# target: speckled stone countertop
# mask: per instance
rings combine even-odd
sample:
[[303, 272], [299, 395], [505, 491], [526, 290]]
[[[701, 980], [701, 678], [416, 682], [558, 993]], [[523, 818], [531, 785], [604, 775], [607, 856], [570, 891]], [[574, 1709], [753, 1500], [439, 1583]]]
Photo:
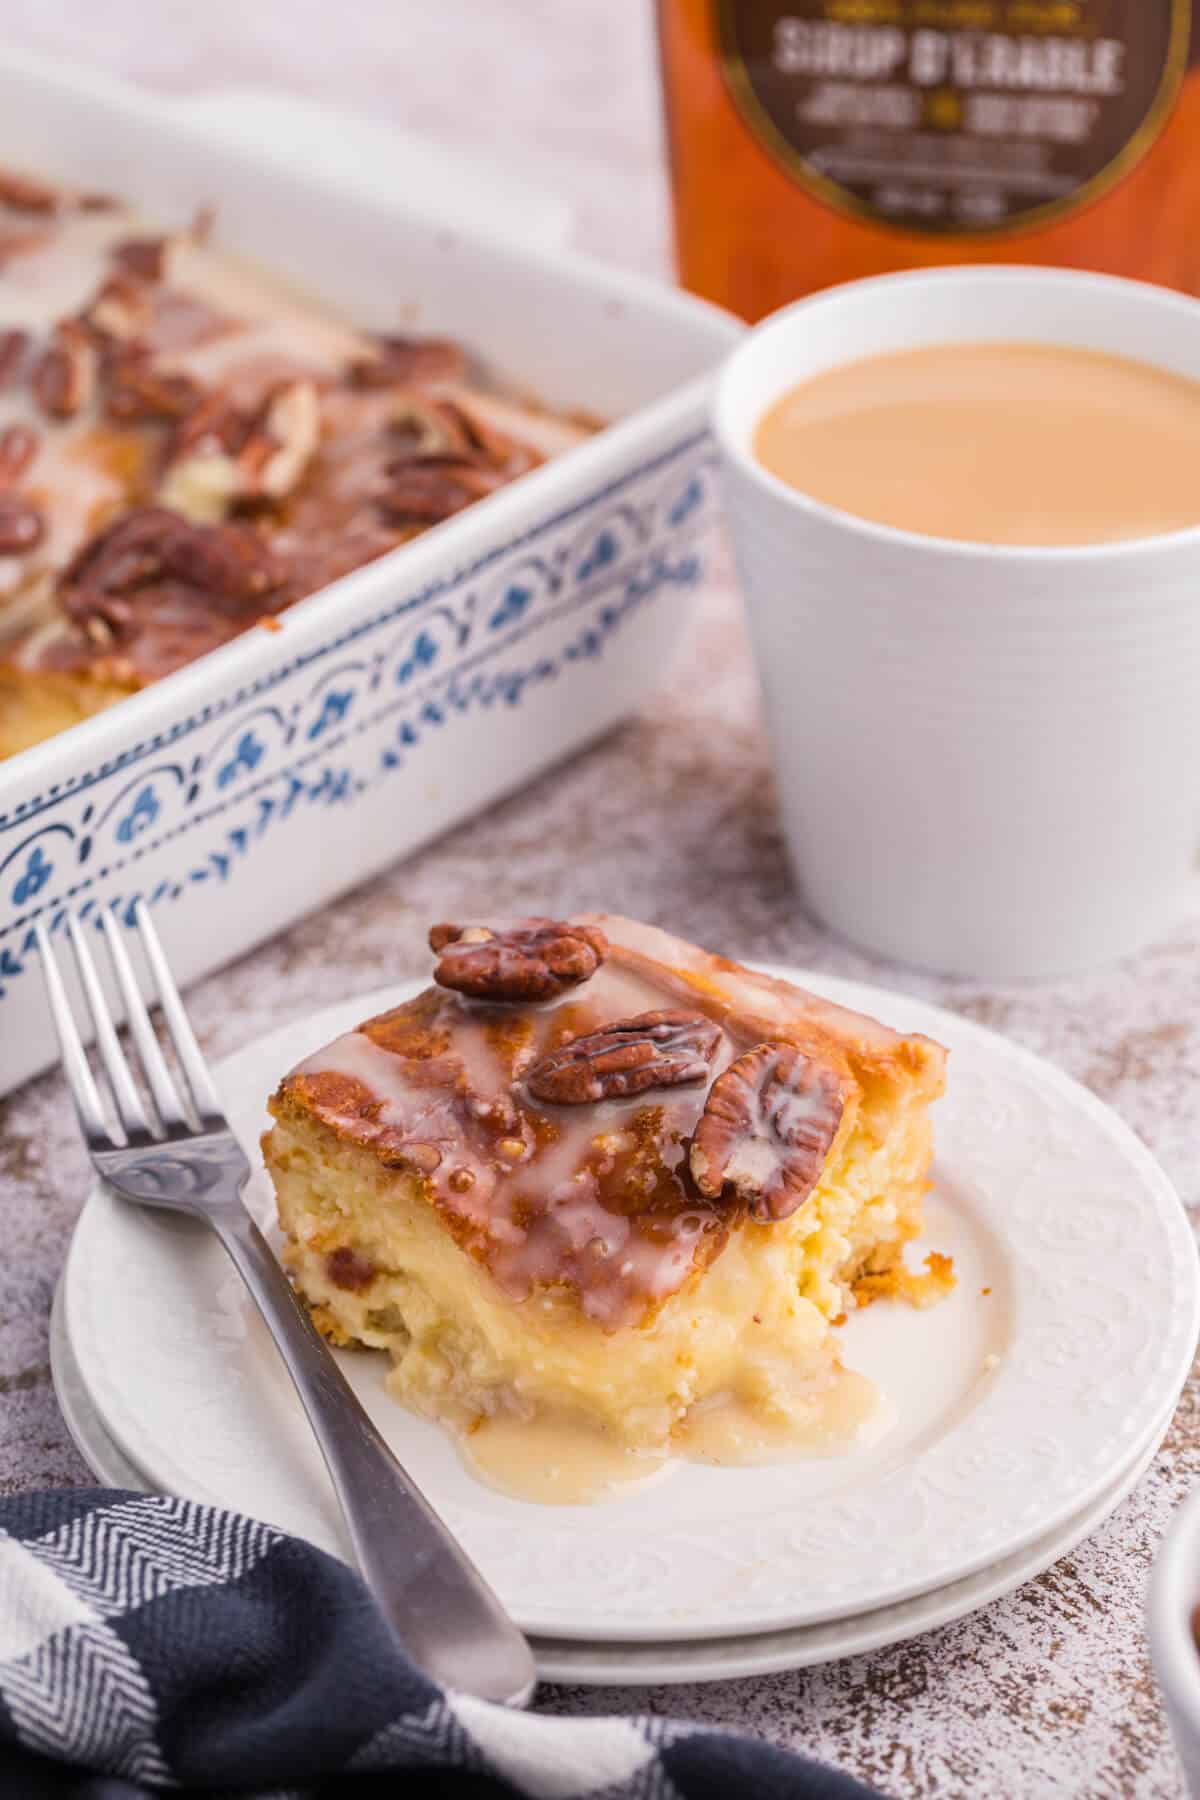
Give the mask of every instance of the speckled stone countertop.
[[[423, 937], [430, 918], [606, 906], [655, 920], [740, 957], [788, 960], [929, 995], [1047, 1055], [1113, 1105], [1158, 1155], [1190, 1207], [1200, 1206], [1200, 920], [1120, 968], [1053, 986], [999, 989], [921, 979], [873, 961], [830, 939], [800, 910], [783, 850], [749, 661], [732, 586], [718, 578], [704, 596], [680, 662], [656, 703], [608, 742], [192, 991], [192, 1011], [208, 1050], [217, 1057], [294, 1015], [427, 968]], [[1149, 1666], [1142, 1617], [1147, 1570], [1171, 1512], [1200, 1475], [1200, 1390], [1190, 1387], [1153, 1468], [1103, 1529], [1055, 1568], [977, 1616], [893, 1649], [789, 1676], [699, 1687], [544, 1691], [547, 1711], [649, 1709], [739, 1726], [829, 1760], [895, 1796], [1007, 1795], [1176, 1796], [1183, 1791]], [[365, 0], [336, 19], [314, 0], [209, 0], [203, 9], [147, 9], [137, 0], [7, 0], [3, 24], [8, 42], [105, 66], [168, 91], [273, 83], [506, 158], [569, 195], [577, 208], [578, 241], [601, 255], [665, 273], [666, 233], [649, 10], [639, 1], [473, 0]], [[89, 1481], [55, 1407], [47, 1361], [47, 1311], [85, 1185], [85, 1166], [61, 1081], [46, 1077], [0, 1104], [0, 1492]]]

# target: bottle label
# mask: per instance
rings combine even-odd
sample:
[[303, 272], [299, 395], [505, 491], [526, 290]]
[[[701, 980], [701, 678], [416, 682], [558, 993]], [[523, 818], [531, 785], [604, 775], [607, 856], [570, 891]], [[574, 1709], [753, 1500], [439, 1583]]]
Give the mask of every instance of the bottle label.
[[1051, 221], [1092, 199], [1132, 167], [1166, 123], [1188, 63], [1192, 0], [714, 0], [725, 80], [746, 122], [764, 147], [803, 187], [838, 209], [906, 230], [963, 234], [1013, 230]]

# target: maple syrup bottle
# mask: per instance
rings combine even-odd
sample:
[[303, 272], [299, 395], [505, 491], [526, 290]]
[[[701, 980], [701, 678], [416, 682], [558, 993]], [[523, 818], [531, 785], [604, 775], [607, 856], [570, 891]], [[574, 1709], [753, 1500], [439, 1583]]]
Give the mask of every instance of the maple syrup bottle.
[[978, 262], [1044, 263], [1107, 271], [1200, 293], [1200, 66], [1193, 66], [1192, 0], [657, 0], [679, 268], [683, 285], [751, 319], [830, 283], [896, 270]]

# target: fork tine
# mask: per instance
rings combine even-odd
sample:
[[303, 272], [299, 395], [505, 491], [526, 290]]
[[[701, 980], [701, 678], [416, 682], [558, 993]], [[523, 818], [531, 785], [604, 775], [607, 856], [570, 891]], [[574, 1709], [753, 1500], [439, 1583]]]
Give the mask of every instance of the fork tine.
[[34, 929], [48, 1001], [59, 1044], [64, 1069], [85, 1139], [91, 1144], [98, 1140], [110, 1140], [111, 1135], [99, 1094], [81, 1040], [48, 932], [41, 921], [36, 921]]
[[116, 1033], [92, 955], [76, 915], [68, 914], [66, 924], [95, 1031], [98, 1048], [113, 1092], [121, 1125], [129, 1137], [152, 1135], [144, 1107]]
[[111, 908], [101, 912], [101, 922], [109, 954], [124, 1003], [129, 1027], [160, 1118], [164, 1126], [191, 1129], [179, 1092], [158, 1042], [131, 962]]
[[134, 905], [134, 916], [142, 935], [143, 944], [172, 1040], [189, 1085], [194, 1103], [202, 1123], [225, 1124], [223, 1110], [208, 1073], [207, 1066], [188, 1019], [148, 909], [141, 899]]

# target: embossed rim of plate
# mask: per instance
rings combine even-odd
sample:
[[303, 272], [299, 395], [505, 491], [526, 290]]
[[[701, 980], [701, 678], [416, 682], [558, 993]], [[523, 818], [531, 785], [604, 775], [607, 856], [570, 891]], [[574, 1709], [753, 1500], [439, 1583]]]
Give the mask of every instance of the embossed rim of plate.
[[[1193, 1355], [1200, 1318], [1200, 1284], [1194, 1238], [1172, 1185], [1146, 1148], [1109, 1108], [1058, 1069], [996, 1034], [919, 999], [815, 973], [777, 967], [774, 971], [848, 1006], [941, 1038], [952, 1050], [950, 1089], [938, 1109], [939, 1166], [970, 1193], [988, 1229], [1001, 1241], [1016, 1293], [1011, 1344], [972, 1408], [884, 1478], [856, 1480], [851, 1490], [755, 1519], [752, 1535], [728, 1529], [684, 1533], [674, 1525], [686, 1469], [656, 1493], [672, 1496], [661, 1511], [620, 1523], [611, 1507], [588, 1508], [586, 1541], [564, 1513], [515, 1506], [471, 1485], [469, 1507], [430, 1484], [432, 1497], [526, 1630], [549, 1638], [667, 1642], [787, 1630], [881, 1608], [958, 1580], [1019, 1551], [1092, 1505], [1132, 1461], [1152, 1419], [1177, 1397]], [[254, 1362], [252, 1381], [232, 1366], [247, 1331], [235, 1278], [213, 1280], [189, 1306], [154, 1287], [155, 1278], [197, 1283], [199, 1259], [213, 1247], [172, 1232], [176, 1224], [118, 1206], [97, 1191], [80, 1218], [65, 1277], [66, 1325], [93, 1402], [115, 1443], [159, 1486], [263, 1516], [344, 1555], [337, 1514], [301, 1415], [280, 1369]], [[257, 1041], [217, 1069], [233, 1111], [247, 1088], [263, 1096], [296, 1055], [420, 986], [412, 981], [336, 1006]], [[382, 1398], [377, 1415], [402, 1453], [429, 1427]], [[229, 1420], [259, 1434], [231, 1461]]]
[[959, 1620], [1004, 1597], [1062, 1559], [1101, 1526], [1141, 1481], [1157, 1454], [1175, 1411], [1173, 1401], [1132, 1463], [1089, 1507], [1013, 1555], [968, 1576], [892, 1605], [804, 1627], [736, 1638], [661, 1644], [618, 1644], [536, 1640], [533, 1646], [541, 1680], [588, 1685], [665, 1685], [759, 1677], [862, 1655], [903, 1642]]
[[[962, 1580], [891, 1606], [827, 1623], [755, 1636], [668, 1644], [634, 1644], [533, 1640], [540, 1680], [590, 1686], [682, 1684], [764, 1676], [886, 1648], [951, 1623], [1007, 1595], [1074, 1550], [1108, 1518], [1140, 1482], [1160, 1448], [1174, 1412], [1174, 1400], [1154, 1426], [1130, 1466], [1093, 1505], [1017, 1554]], [[65, 1332], [61, 1282], [52, 1307], [50, 1353], [54, 1386], [73, 1442], [94, 1473], [107, 1484], [154, 1492], [146, 1477], [129, 1462], [109, 1437], [88, 1395]]]

